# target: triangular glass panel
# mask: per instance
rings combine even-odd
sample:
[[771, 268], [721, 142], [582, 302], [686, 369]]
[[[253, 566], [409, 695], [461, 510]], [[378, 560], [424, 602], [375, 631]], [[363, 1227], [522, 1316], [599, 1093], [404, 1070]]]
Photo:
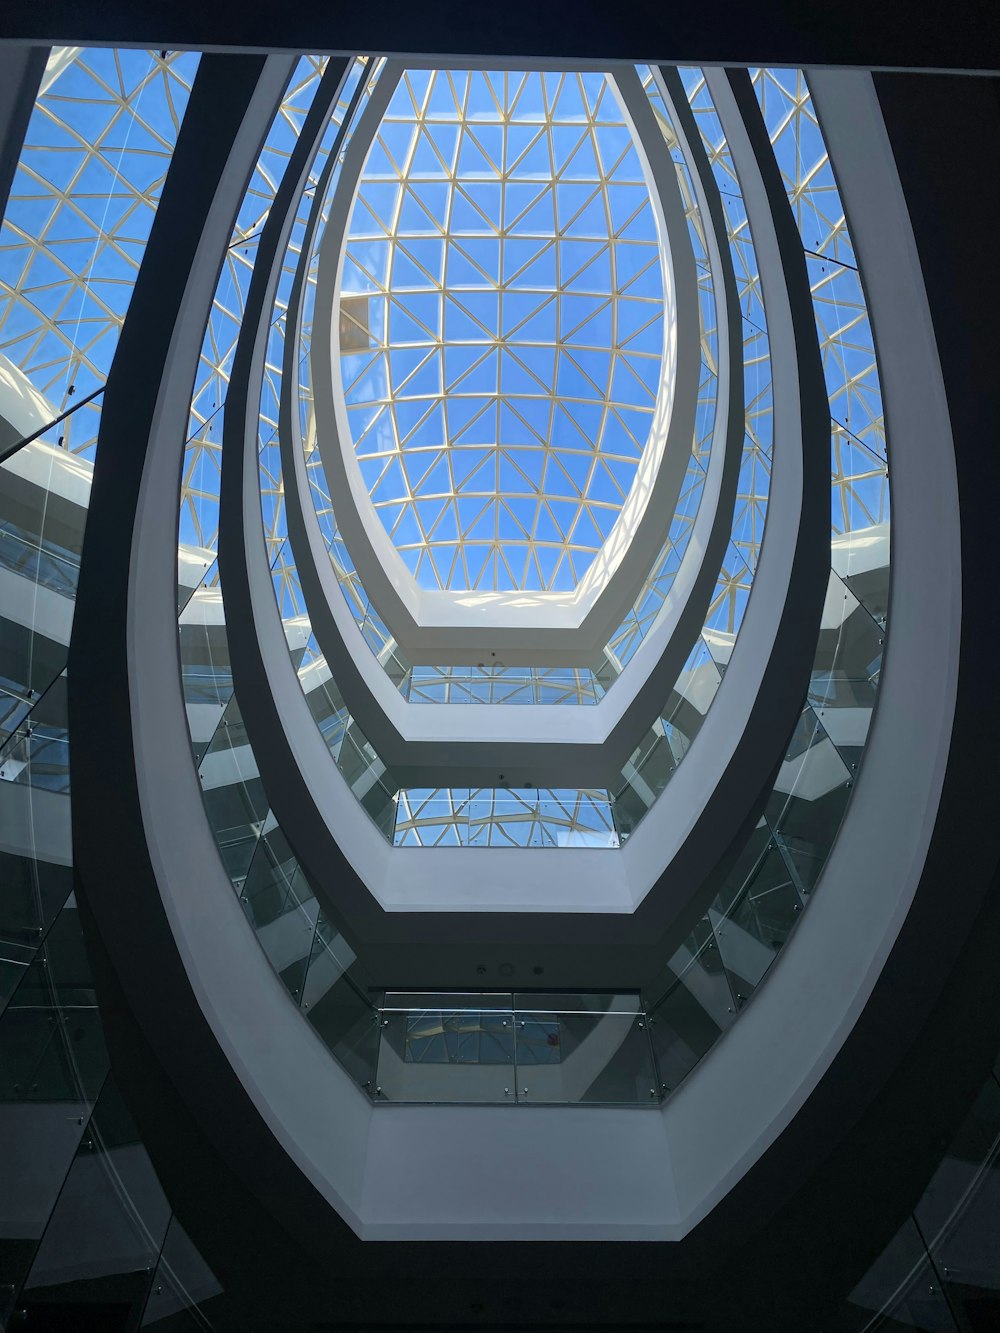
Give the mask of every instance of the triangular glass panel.
[[498, 175], [497, 167], [489, 158], [484, 150], [468, 130], [462, 137], [457, 157], [456, 175], [464, 182], [476, 179], [496, 179]]
[[547, 119], [548, 113], [543, 94], [541, 75], [535, 72], [529, 72], [521, 77], [519, 84], [513, 93], [510, 113], [512, 121], [528, 121], [541, 122]]
[[387, 342], [391, 345], [402, 343], [419, 343], [426, 344], [432, 336], [428, 329], [415, 321], [398, 300], [392, 300], [389, 306]]
[[586, 127], [582, 125], [569, 125], [553, 124], [550, 130], [551, 154], [556, 176], [563, 179], [596, 181], [600, 176]]
[[450, 163], [448, 155], [443, 158], [436, 149], [436, 145], [426, 127], [421, 127], [407, 171], [410, 181], [444, 178], [448, 176]]
[[394, 291], [410, 288], [424, 290], [433, 287], [433, 280], [415, 264], [404, 248], [404, 244], [401, 240], [394, 248], [391, 275], [391, 283]]
[[589, 111], [584, 99], [578, 75], [574, 73], [566, 73], [563, 79], [561, 88], [553, 109], [553, 119], [560, 122], [571, 121], [586, 122], [589, 118]]
[[496, 284], [499, 280], [500, 268], [501, 240], [496, 236], [464, 236], [452, 237], [449, 252], [459, 252], [471, 264], [477, 276], [473, 285], [480, 287], [489, 284]]

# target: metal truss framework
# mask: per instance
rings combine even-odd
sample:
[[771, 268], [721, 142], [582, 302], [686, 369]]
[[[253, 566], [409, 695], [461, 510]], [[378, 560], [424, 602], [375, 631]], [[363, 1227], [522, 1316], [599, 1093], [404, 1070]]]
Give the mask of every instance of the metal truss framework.
[[356, 452], [377, 513], [421, 587], [501, 590], [573, 589], [602, 547], [631, 489], [662, 378], [663, 298], [658, 230], [639, 156], [608, 76], [597, 73], [492, 72], [407, 70], [387, 109], [367, 158], [351, 221], [340, 296], [342, 369]]
[[[57, 47], [50, 55], [19, 162], [0, 236], [0, 352], [22, 370], [51, 405], [53, 418], [104, 385], [198, 61], [197, 54]], [[96, 402], [67, 417], [59, 432], [67, 448], [92, 458], [100, 410]]]
[[[0, 350], [24, 371], [58, 414], [104, 382], [197, 60], [191, 54], [66, 48], [52, 53], [18, 169], [0, 245]], [[830, 398], [834, 536], [883, 531], [889, 514], [885, 435], [870, 326], [843, 212], [804, 76], [796, 71], [758, 70], [752, 76], [806, 249]], [[300, 63], [257, 169], [227, 253], [196, 384], [182, 498], [182, 539], [215, 555], [220, 417], [257, 236], [324, 61], [306, 56]], [[734, 542], [719, 584], [701, 657], [711, 662], [715, 633], [731, 637], [738, 627], [761, 537], [769, 461], [770, 401], [759, 277], [749, 261], [739, 280], [745, 325], [747, 374], [759, 376], [747, 400], [747, 437]], [[265, 492], [265, 519], [280, 603], [289, 618], [303, 614], [294, 568], [287, 560], [279, 478]], [[698, 71], [684, 74], [723, 197], [733, 210], [735, 175]], [[74, 411], [51, 437], [86, 457], [92, 456], [99, 402]], [[476, 699], [552, 701], [552, 689], [501, 688], [491, 672], [487, 685], [477, 681]], [[560, 698], [577, 703], [591, 702], [600, 686], [584, 678], [562, 682]], [[729, 236], [737, 253], [748, 252], [746, 221], [735, 207]], [[398, 833], [437, 840], [440, 832], [403, 818]], [[455, 699], [453, 687], [419, 682], [425, 699]], [[415, 101], [409, 123], [414, 147], [426, 138]], [[263, 404], [262, 468], [275, 423]], [[585, 101], [584, 137], [592, 143], [598, 120]], [[536, 801], [561, 823], [562, 796]], [[432, 793], [413, 793], [412, 805], [426, 812]], [[473, 794], [454, 793], [445, 799], [463, 809]], [[281, 355], [269, 356], [268, 379], [274, 383]], [[509, 107], [524, 94], [506, 87]], [[315, 645], [308, 646], [303, 662], [315, 661]], [[276, 349], [284, 333], [280, 319], [275, 330]]]
[[[805, 248], [831, 412], [831, 536], [834, 541], [887, 533], [889, 498], [884, 419], [873, 340], [860, 278], [839, 193], [803, 71], [756, 70], [753, 83]], [[745, 330], [746, 438], [733, 536], [701, 640], [688, 664], [687, 679], [717, 687], [746, 606], [763, 533], [770, 471], [771, 433], [771, 393], [766, 322], [752, 240], [728, 146], [700, 71], [681, 71], [726, 210], [730, 244], [737, 261], [737, 281]], [[466, 801], [484, 801], [491, 793], [452, 793], [441, 791], [413, 793], [405, 808], [410, 818], [397, 823], [397, 840], [428, 845], [455, 837], [450, 825], [466, 825]], [[637, 752], [621, 793], [608, 794], [606, 807], [600, 794], [586, 792], [580, 836], [593, 826], [593, 809], [606, 810], [614, 827], [613, 803], [634, 783], [655, 740]], [[654, 728], [681, 759], [689, 743], [667, 714]], [[807, 723], [814, 741], [824, 735], [818, 714], [830, 685], [819, 681]], [[552, 844], [577, 824], [557, 815]], [[879, 624], [885, 626], [884, 608], [871, 603], [867, 608]], [[669, 121], [660, 113], [661, 128], [670, 136]], [[434, 809], [440, 810], [437, 826], [428, 815]], [[524, 837], [519, 828], [510, 839], [512, 843]], [[548, 804], [527, 802], [536, 811]]]

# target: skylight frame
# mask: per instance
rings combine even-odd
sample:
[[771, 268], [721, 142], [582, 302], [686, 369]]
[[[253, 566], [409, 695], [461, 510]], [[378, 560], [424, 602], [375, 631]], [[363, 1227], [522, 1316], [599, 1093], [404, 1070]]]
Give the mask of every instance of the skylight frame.
[[[342, 252], [321, 256], [310, 376], [316, 397], [319, 446], [329, 487], [337, 494], [338, 541], [345, 543], [359, 577], [406, 656], [427, 663], [479, 661], [476, 651], [488, 639], [512, 666], [526, 661], [547, 638], [552, 651], [545, 661], [560, 666], [588, 660], [599, 652], [632, 601], [662, 543], [662, 531], [643, 521], [650, 495], [659, 495], [655, 511], [673, 510], [690, 454], [697, 402], [699, 365], [696, 351], [671, 332], [680, 324], [698, 321], [698, 292], [685, 217], [672, 163], [633, 66], [608, 69], [634, 130], [634, 144], [650, 177], [653, 207], [664, 219], [667, 317], [666, 365], [655, 415], [655, 448], [644, 451], [640, 481], [629, 498], [640, 512], [634, 525], [618, 524], [588, 573], [573, 592], [455, 592], [420, 589], [372, 513], [365, 486], [352, 456], [342, 443], [350, 434], [339, 376], [339, 351], [322, 343], [327, 323], [336, 328]], [[405, 65], [402, 61], [389, 61], [368, 111], [368, 124], [356, 133], [343, 168], [348, 197], [333, 201], [330, 219], [339, 225], [327, 231], [344, 231], [369, 144]]]
[[[602, 547], [631, 489], [658, 394], [663, 347], [663, 282], [659, 230], [633, 133], [606, 74], [580, 72], [415, 70], [405, 69], [376, 132], [352, 211], [341, 310], [349, 283], [369, 292], [371, 348], [341, 361], [357, 450], [376, 508], [421, 586], [470, 590], [573, 590]], [[426, 495], [428, 476], [448, 484]], [[393, 195], [391, 220], [380, 214]]]

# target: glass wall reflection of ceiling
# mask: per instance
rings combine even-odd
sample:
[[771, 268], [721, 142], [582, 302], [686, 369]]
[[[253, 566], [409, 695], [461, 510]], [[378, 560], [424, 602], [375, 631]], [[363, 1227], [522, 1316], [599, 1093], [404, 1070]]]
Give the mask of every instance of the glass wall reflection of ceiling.
[[[0, 236], [0, 353], [18, 367], [47, 401], [54, 417], [104, 385], [198, 62], [197, 53], [55, 47], [50, 56], [20, 155]], [[68, 449], [92, 458], [100, 412], [98, 401], [69, 417], [59, 431]]]
[[611, 531], [629, 491], [647, 438], [660, 379], [664, 331], [660, 237], [632, 133], [604, 74], [527, 72], [408, 71], [399, 83], [369, 152], [352, 215], [342, 281], [339, 333], [347, 410], [361, 471], [379, 519], [422, 588], [572, 591]]

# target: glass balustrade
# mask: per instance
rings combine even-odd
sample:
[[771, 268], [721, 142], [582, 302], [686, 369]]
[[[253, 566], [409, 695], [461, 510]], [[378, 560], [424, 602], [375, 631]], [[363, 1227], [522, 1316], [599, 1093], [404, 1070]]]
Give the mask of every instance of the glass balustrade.
[[444, 1104], [552, 1105], [579, 1104], [646, 1106], [659, 1104], [661, 1097], [647, 1018], [638, 994], [510, 992], [452, 993], [387, 992], [378, 1011], [378, 1046], [372, 1094], [377, 1102]]

